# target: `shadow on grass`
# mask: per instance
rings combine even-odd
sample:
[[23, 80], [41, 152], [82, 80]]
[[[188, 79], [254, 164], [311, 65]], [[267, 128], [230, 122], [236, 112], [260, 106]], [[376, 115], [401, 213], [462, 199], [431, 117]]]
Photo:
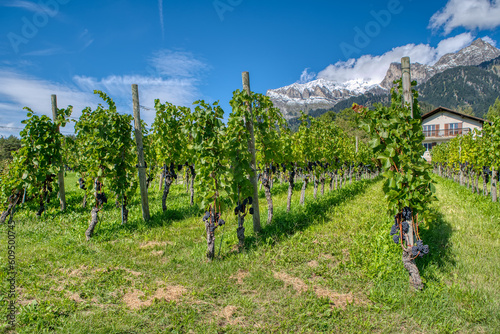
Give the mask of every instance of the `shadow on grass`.
[[196, 205], [192, 205], [192, 206], [188, 204], [184, 206], [173, 209], [169, 209], [168, 204], [167, 205], [167, 210], [163, 212], [161, 210], [156, 212], [152, 214], [149, 221], [145, 223], [148, 228], [162, 227], [170, 225], [174, 221], [179, 221], [196, 216], [202, 216], [202, 210]]
[[[129, 217], [127, 224], [123, 225], [116, 222], [103, 228], [100, 232], [106, 235], [105, 239], [114, 239], [118, 237], [120, 233], [126, 232], [125, 233], [130, 234], [142, 230], [161, 227], [168, 227], [175, 221], [181, 221], [200, 214], [200, 209], [196, 206], [190, 206], [189, 204], [171, 209], [170, 209], [167, 203], [167, 211], [158, 211], [151, 214], [149, 221], [144, 221], [142, 217], [142, 212], [137, 216]], [[100, 233], [99, 232], [96, 227], [96, 234]]]
[[[287, 193], [289, 185], [288, 181], [283, 182], [282, 184], [278, 181], [274, 181], [273, 187], [271, 188], [271, 192], [272, 196], [275, 196], [283, 193]], [[293, 188], [294, 194], [296, 191], [300, 191], [301, 188], [303, 183], [303, 180], [299, 179], [294, 184], [294, 190]], [[265, 200], [265, 192], [263, 188], [259, 190], [259, 198], [264, 198]], [[260, 185], [259, 183], [259, 187], [260, 189]]]
[[[272, 196], [275, 196], [280, 194], [287, 193], [289, 185], [288, 181], [284, 181], [281, 185], [280, 181], [274, 181], [274, 184], [271, 190]], [[294, 182], [294, 187], [293, 192], [301, 191], [303, 181], [301, 177]], [[328, 194], [330, 187], [330, 181], [331, 179], [327, 177], [325, 184], [325, 194]], [[259, 198], [265, 198], [265, 194], [264, 189], [259, 189]], [[315, 182], [311, 181], [308, 183], [308, 187], [314, 187], [314, 183]], [[321, 191], [321, 183], [318, 186], [318, 195]]]
[[446, 268], [447, 263], [449, 265], [455, 266], [455, 260], [451, 251], [451, 246], [449, 241], [453, 232], [451, 224], [446, 221], [441, 213], [435, 210], [434, 211], [435, 219], [428, 224], [429, 228], [420, 230], [420, 236], [425, 244], [429, 245], [429, 255], [417, 260], [417, 265], [421, 271], [425, 271], [426, 267], [432, 265], [436, 265], [441, 268]]
[[[355, 182], [351, 185], [347, 185], [341, 189], [336, 190], [332, 192], [328, 192], [323, 196], [319, 196], [318, 199], [307, 202], [302, 206], [292, 208], [291, 212], [279, 211], [275, 213], [272, 223], [264, 227], [259, 235], [255, 236], [254, 235], [245, 237], [245, 249], [250, 250], [255, 249], [263, 244], [274, 244], [278, 242], [288, 235], [292, 235], [305, 229], [316, 222], [326, 218], [329, 209], [346, 202], [365, 191], [368, 185], [379, 181], [380, 177], [372, 180], [363, 180]], [[295, 197], [301, 194], [295, 191]]]

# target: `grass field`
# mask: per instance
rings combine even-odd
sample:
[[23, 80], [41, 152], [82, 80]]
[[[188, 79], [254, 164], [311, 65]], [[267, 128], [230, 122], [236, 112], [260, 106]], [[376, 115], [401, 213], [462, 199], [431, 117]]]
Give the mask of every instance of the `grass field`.
[[[310, 185], [303, 208], [298, 202], [301, 183], [296, 184], [292, 212], [286, 213], [286, 183], [274, 187], [275, 219], [258, 237], [254, 235], [250, 216], [246, 222], [246, 247], [240, 254], [237, 250], [236, 218], [228, 213], [222, 242], [222, 230], [216, 230], [216, 260], [206, 261], [206, 239], [200, 211], [190, 206], [184, 185], [174, 185], [168, 200], [168, 211], [161, 213], [161, 197], [156, 183], [150, 193], [151, 221], [142, 222], [138, 196], [130, 205], [129, 224], [122, 227], [119, 210], [110, 202], [100, 214], [100, 222], [91, 241], [87, 242], [84, 235], [90, 218], [89, 210], [81, 208], [82, 194], [77, 188], [76, 177], [69, 174], [67, 182], [68, 211], [62, 215], [53, 201], [40, 219], [35, 217], [35, 204], [26, 204], [16, 214], [16, 254], [18, 298], [17, 333], [266, 333], [272, 332], [323, 333], [500, 333], [500, 234], [500, 205], [478, 195], [474, 195], [451, 181], [436, 177], [438, 201], [433, 206], [437, 219], [421, 229], [421, 236], [430, 247], [431, 255], [417, 262], [425, 287], [420, 293], [409, 290], [408, 275], [401, 264], [401, 249], [392, 242], [389, 231], [393, 221], [386, 216], [381, 180], [357, 182], [314, 200]], [[10, 332], [6, 322], [7, 258], [6, 246], [1, 247], [0, 332]], [[265, 200], [261, 195], [260, 204], [263, 223], [267, 214]], [[1, 226], [1, 244], [6, 245], [6, 226]]]

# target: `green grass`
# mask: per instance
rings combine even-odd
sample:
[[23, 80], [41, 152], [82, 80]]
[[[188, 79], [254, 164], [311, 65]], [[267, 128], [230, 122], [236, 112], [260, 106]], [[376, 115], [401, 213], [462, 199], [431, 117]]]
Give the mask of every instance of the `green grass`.
[[[274, 187], [275, 220], [257, 236], [253, 234], [251, 216], [246, 219], [246, 248], [237, 252], [236, 219], [228, 213], [222, 242], [222, 230], [216, 230], [216, 256], [222, 244], [220, 255], [212, 262], [206, 261], [206, 239], [200, 210], [191, 206], [183, 184], [174, 185], [168, 200], [168, 211], [161, 213], [161, 196], [155, 182], [150, 190], [151, 221], [143, 223], [138, 196], [131, 201], [128, 225], [122, 227], [119, 210], [110, 202], [100, 214], [100, 222], [91, 241], [85, 241], [84, 233], [90, 218], [89, 210], [81, 208], [82, 193], [76, 186], [76, 176], [68, 175], [67, 180], [68, 211], [60, 214], [55, 199], [41, 218], [35, 218], [36, 204], [28, 203], [16, 213], [18, 286], [17, 333], [258, 333], [281, 332], [318, 333], [500, 333], [500, 260], [499, 228], [500, 206], [447, 180], [436, 177], [438, 202], [433, 205], [437, 219], [421, 229], [421, 237], [430, 245], [431, 255], [417, 261], [425, 287], [420, 293], [409, 290], [408, 275], [401, 264], [401, 250], [392, 242], [389, 232], [392, 221], [386, 216], [380, 180], [361, 181], [313, 200], [312, 185], [308, 187], [305, 206], [298, 205], [301, 183], [296, 184], [292, 212], [286, 213], [286, 183]], [[7, 286], [6, 251], [0, 254], [0, 278], [3, 283], [0, 292], [0, 321], [5, 321], [7, 310], [4, 297]], [[261, 196], [261, 222], [267, 215], [265, 199]], [[6, 227], [2, 226], [1, 244], [6, 244]], [[10, 332], [6, 323], [0, 323], [0, 332]]]

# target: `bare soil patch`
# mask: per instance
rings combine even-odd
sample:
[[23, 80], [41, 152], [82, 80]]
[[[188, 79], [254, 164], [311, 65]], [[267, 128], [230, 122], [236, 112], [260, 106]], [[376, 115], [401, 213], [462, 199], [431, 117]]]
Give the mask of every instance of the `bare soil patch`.
[[237, 273], [233, 275], [230, 276], [231, 279], [236, 279], [238, 284], [242, 285], [243, 283], [243, 279], [249, 275], [249, 272], [245, 270], [239, 269]]
[[238, 317], [234, 318], [233, 316], [236, 311], [237, 311], [237, 307], [235, 306], [228, 305], [222, 310], [222, 314], [225, 318], [228, 324], [229, 323], [231, 325], [239, 325], [243, 324], [244, 318], [245, 317]]
[[313, 260], [309, 262], [308, 261], [307, 265], [313, 268], [319, 267], [318, 266], [318, 262], [315, 260]]
[[149, 298], [145, 298], [145, 293], [139, 290], [134, 289], [126, 293], [123, 297], [123, 301], [129, 308], [134, 309], [141, 309], [139, 308], [150, 306], [155, 299], [161, 300], [162, 299], [169, 301], [175, 301], [177, 300], [188, 291], [182, 286], [168, 286], [161, 288], [157, 289], [153, 296]]
[[161, 242], [157, 241], [148, 241], [150, 242], [142, 243], [139, 247], [140, 249], [149, 248], [151, 248], [157, 246], [165, 247], [167, 244], [167, 242], [165, 241]]
[[151, 254], [155, 256], [161, 256], [165, 253], [164, 252], [163, 250], [158, 250], [160, 251], [152, 251]]
[[329, 299], [332, 303], [332, 308], [338, 308], [345, 309], [346, 306], [350, 304], [359, 305], [366, 305], [370, 303], [364, 296], [360, 295], [355, 295], [351, 293], [342, 294], [319, 286], [314, 286], [314, 290], [315, 294], [319, 297], [325, 297]]
[[294, 289], [295, 290], [300, 293], [307, 291], [308, 287], [304, 282], [304, 281], [299, 278], [297, 278], [282, 272], [278, 273], [279, 272], [274, 272], [274, 277], [284, 282], [286, 286], [291, 285]]
[[83, 301], [85, 300], [81, 298], [79, 294], [75, 292], [76, 293], [70, 293], [69, 295], [69, 299], [70, 299], [76, 302], [77, 303], [85, 302]]

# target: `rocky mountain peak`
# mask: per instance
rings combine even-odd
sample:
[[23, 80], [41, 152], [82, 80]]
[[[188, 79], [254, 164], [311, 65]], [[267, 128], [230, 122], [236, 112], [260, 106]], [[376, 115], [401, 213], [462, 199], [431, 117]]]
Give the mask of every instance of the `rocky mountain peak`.
[[[353, 80], [341, 83], [323, 79], [319, 79], [303, 84], [295, 83], [289, 86], [268, 90], [267, 94], [273, 102], [283, 113], [287, 119], [298, 116], [301, 109], [306, 112], [318, 110], [326, 110], [330, 109], [340, 102], [350, 98], [360, 96], [367, 93], [376, 95], [381, 94], [386, 94], [393, 85], [393, 81], [401, 77], [401, 64], [396, 62], [390, 65], [383, 81], [379, 84], [372, 82], [365, 82], [361, 80]], [[435, 75], [448, 69], [460, 66], [475, 66], [500, 56], [500, 50], [481, 39], [477, 39], [468, 46], [455, 53], [444, 54], [434, 65], [411, 63], [411, 77], [419, 84], [425, 83]]]
[[[495, 58], [500, 56], [500, 50], [479, 38], [468, 46], [455, 53], [449, 53], [444, 55], [433, 65], [425, 65], [417, 63], [411, 63], [411, 74], [412, 80], [416, 80], [418, 84], [424, 83], [437, 73], [440, 73], [450, 68], [461, 66], [474, 66]], [[390, 89], [394, 80], [401, 77], [401, 63], [392, 63], [389, 68], [384, 79], [380, 85], [386, 89]]]
[[468, 46], [455, 53], [448, 53], [441, 57], [433, 66], [439, 73], [449, 68], [460, 66], [473, 66], [478, 65], [484, 62], [500, 56], [500, 50], [479, 38]]

